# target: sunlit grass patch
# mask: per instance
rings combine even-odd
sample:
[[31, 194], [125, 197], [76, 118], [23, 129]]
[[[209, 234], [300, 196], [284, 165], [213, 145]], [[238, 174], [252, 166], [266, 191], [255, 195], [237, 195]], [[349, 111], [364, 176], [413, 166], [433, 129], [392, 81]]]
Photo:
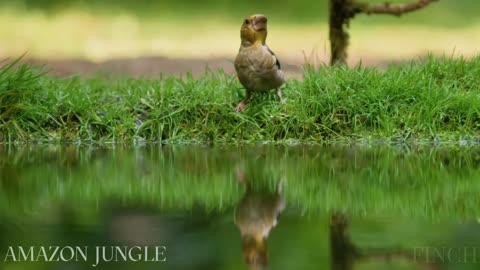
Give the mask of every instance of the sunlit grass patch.
[[271, 94], [256, 94], [244, 113], [234, 113], [233, 108], [243, 97], [244, 91], [235, 77], [221, 73], [212, 73], [207, 71], [206, 75], [198, 79], [188, 76], [182, 78], [166, 77], [136, 79], [123, 77], [110, 77], [100, 76], [91, 80], [78, 77], [64, 78], [54, 78], [39, 74], [40, 70], [23, 65], [17, 69], [8, 64], [0, 70], [0, 123], [2, 140], [10, 142], [45, 141], [54, 142], [91, 142], [154, 141], [168, 143], [190, 142], [205, 143], [229, 143], [271, 141], [323, 142], [333, 140], [346, 140], [380, 138], [393, 142], [414, 140], [441, 141], [450, 140], [476, 142], [479, 134], [480, 108], [479, 91], [480, 57], [469, 61], [462, 59], [453, 60], [429, 58], [425, 61], [391, 67], [384, 71], [370, 68], [322, 67], [317, 70], [306, 68], [303, 81], [289, 80], [284, 88], [288, 103], [282, 106]]

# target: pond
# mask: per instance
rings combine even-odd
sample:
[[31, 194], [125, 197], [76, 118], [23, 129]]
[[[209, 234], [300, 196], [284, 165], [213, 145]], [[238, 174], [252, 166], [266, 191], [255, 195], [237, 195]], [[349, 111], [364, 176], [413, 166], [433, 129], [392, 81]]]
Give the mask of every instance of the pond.
[[178, 146], [150, 145], [135, 147], [118, 145], [104, 146], [14, 146], [2, 145], [0, 152], [0, 269], [322, 269], [477, 269], [480, 264], [480, 215], [479, 211], [480, 147], [444, 146], [425, 145], [421, 146], [296, 145], [292, 146], [275, 145], [215, 146], [192, 145]]

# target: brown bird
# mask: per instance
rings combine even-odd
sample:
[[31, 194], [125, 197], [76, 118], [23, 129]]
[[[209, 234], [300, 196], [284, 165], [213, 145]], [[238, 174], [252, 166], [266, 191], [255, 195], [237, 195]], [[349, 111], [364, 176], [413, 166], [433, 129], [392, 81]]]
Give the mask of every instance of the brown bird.
[[266, 44], [267, 30], [267, 18], [263, 15], [252, 15], [245, 19], [242, 25], [240, 33], [241, 35], [241, 45], [235, 60], [234, 65], [240, 82], [246, 90], [246, 98], [238, 104], [235, 110], [239, 112], [243, 111], [244, 107], [250, 100], [252, 96], [252, 92], [259, 91], [267, 91], [275, 88], [282, 104], [286, 101], [282, 97], [281, 87], [285, 81], [284, 75], [281, 69], [280, 63], [276, 56]]

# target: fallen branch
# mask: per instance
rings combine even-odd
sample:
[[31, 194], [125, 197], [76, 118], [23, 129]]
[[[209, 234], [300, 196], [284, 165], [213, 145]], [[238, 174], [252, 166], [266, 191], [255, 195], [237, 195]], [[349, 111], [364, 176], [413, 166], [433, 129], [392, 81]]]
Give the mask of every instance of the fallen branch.
[[393, 4], [389, 3], [379, 4], [357, 3], [354, 4], [356, 13], [377, 14], [386, 14], [398, 16], [423, 8], [434, 2], [439, 0], [418, 0], [412, 3], [400, 4]]

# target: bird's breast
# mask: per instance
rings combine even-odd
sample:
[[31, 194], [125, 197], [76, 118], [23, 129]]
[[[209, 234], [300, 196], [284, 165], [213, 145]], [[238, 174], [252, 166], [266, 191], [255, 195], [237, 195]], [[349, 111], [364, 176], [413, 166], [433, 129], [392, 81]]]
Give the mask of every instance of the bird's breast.
[[284, 83], [284, 76], [282, 71], [275, 65], [276, 59], [268, 50], [267, 46], [252, 46], [245, 48], [240, 48], [239, 52], [234, 63], [238, 77], [241, 83], [247, 90], [258, 91], [265, 91], [279, 87]]

